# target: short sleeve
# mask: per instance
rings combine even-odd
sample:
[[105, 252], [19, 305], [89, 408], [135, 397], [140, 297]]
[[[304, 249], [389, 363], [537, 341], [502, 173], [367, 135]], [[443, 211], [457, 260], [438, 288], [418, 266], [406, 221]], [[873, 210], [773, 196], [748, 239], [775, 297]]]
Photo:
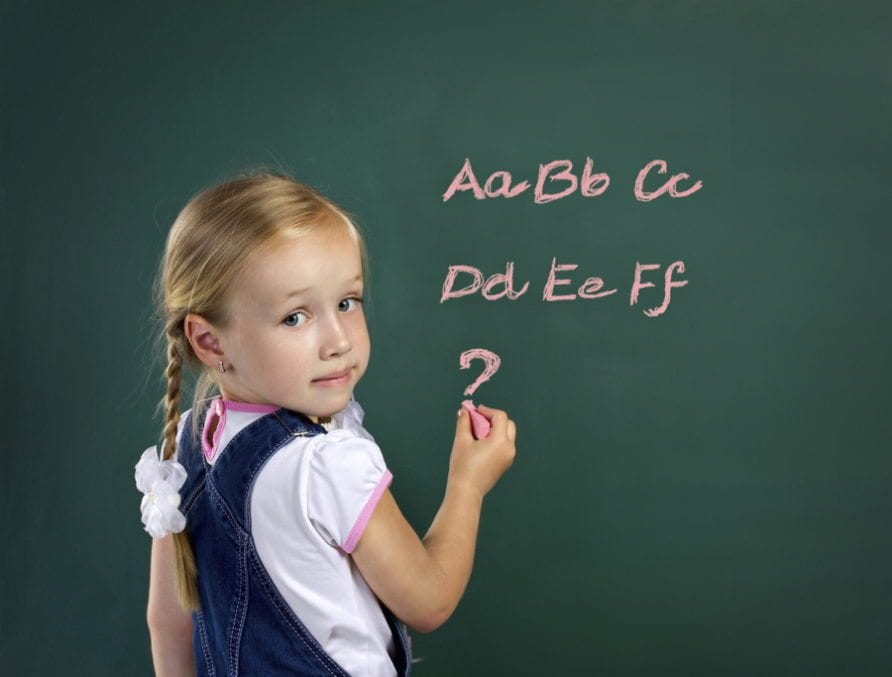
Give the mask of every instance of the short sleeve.
[[392, 481], [392, 475], [386, 467], [380, 448], [372, 441], [364, 438], [349, 430], [334, 430], [327, 434], [316, 436], [313, 440], [307, 491], [308, 505], [308, 516], [315, 529], [325, 541], [349, 554], [354, 550], [378, 502]]

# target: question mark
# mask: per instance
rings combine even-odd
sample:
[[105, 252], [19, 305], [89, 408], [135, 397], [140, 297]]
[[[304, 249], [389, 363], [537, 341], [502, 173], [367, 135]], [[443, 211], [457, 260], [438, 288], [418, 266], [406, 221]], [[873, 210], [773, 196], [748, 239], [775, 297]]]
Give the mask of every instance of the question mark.
[[486, 365], [484, 370], [476, 380], [464, 390], [464, 395], [471, 396], [477, 389], [481, 385], [490, 379], [496, 372], [499, 369], [501, 361], [498, 355], [488, 350], [480, 348], [474, 348], [463, 352], [460, 356], [460, 369], [469, 369], [472, 360], [476, 359], [480, 359], [484, 361]]
[[[498, 355], [485, 349], [477, 348], [468, 350], [460, 354], [460, 369], [469, 369], [472, 360], [481, 358], [485, 363], [485, 369], [472, 384], [465, 389], [464, 394], [470, 397], [480, 385], [489, 380], [499, 368], [501, 361]], [[477, 440], [487, 437], [491, 429], [490, 420], [478, 411], [471, 400], [463, 400], [462, 406], [470, 416], [472, 434]]]

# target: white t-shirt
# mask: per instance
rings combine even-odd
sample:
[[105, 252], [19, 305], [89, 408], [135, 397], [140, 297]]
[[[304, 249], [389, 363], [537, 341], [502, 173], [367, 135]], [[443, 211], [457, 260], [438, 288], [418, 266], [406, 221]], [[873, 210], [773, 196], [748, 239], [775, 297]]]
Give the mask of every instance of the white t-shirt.
[[[294, 438], [268, 460], [256, 478], [251, 501], [251, 528], [258, 555], [283, 598], [328, 654], [351, 675], [394, 676], [396, 672], [390, 656], [394, 653], [394, 639], [378, 601], [350, 558], [378, 501], [393, 480], [378, 446], [362, 426], [363, 412], [359, 404], [352, 400], [345, 409], [334, 416], [328, 434]], [[277, 408], [216, 399], [212, 403], [202, 431], [202, 451], [212, 464], [240, 429]]]

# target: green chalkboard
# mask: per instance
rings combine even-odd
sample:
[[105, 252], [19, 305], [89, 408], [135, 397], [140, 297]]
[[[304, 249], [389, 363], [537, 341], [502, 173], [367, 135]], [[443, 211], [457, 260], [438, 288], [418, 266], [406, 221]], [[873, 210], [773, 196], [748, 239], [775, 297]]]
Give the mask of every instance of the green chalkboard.
[[[499, 355], [501, 367], [473, 398], [508, 410], [520, 429], [516, 464], [485, 501], [475, 570], [459, 610], [441, 630], [414, 638], [417, 676], [605, 674], [623, 676], [892, 675], [891, 407], [892, 305], [888, 299], [891, 9], [880, 2], [688, 2], [424, 3], [3, 3], [0, 8], [3, 324], [2, 537], [0, 673], [14, 675], [137, 675], [152, 671], [144, 620], [150, 539], [141, 531], [132, 465], [160, 432], [161, 369], [152, 320], [152, 282], [166, 231], [183, 203], [201, 188], [257, 165], [287, 171], [320, 189], [358, 217], [370, 250], [372, 360], [357, 395], [395, 478], [392, 490], [409, 520], [423, 534], [442, 498], [456, 409], [483, 363], [459, 369], [460, 353], [478, 347]], [[453, 292], [505, 272], [511, 262], [516, 298], [485, 299], [481, 290], [441, 301], [449, 268], [458, 265]], [[672, 174], [687, 174], [671, 192], [644, 202], [634, 191], [640, 171], [656, 159], [666, 162], [641, 177], [641, 194], [655, 192]], [[506, 172], [527, 190], [507, 198]], [[463, 167], [467, 160], [483, 195], [479, 200]], [[462, 189], [443, 199], [456, 177]]]

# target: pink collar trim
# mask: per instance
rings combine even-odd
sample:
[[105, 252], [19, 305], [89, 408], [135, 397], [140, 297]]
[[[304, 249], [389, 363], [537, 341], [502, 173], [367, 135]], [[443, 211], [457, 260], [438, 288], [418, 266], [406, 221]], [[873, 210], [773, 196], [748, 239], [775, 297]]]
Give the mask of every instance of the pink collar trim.
[[280, 408], [274, 405], [240, 402], [221, 398], [224, 408], [234, 411], [248, 413], [272, 413], [278, 410]]
[[[227, 411], [231, 410], [236, 412], [266, 414], [276, 411], [280, 408], [272, 405], [239, 402], [218, 397], [212, 401], [204, 422], [201, 438], [202, 451], [206, 460], [210, 463], [218, 451], [220, 439], [225, 428]], [[213, 425], [213, 435], [210, 434]]]

